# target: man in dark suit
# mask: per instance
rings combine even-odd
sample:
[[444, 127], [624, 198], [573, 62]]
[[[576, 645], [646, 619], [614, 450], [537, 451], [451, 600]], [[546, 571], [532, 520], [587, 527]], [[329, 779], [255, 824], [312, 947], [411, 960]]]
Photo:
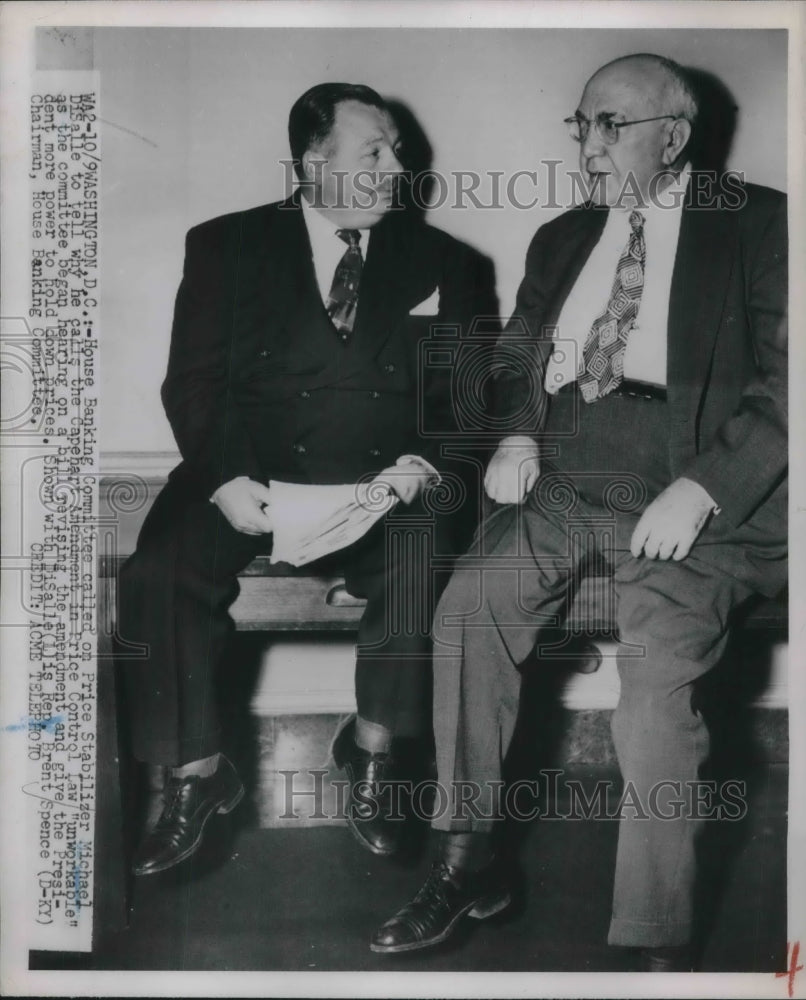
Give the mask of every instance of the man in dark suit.
[[[488, 467], [485, 486], [497, 506], [443, 593], [435, 618], [434, 713], [439, 778], [452, 804], [435, 815], [437, 858], [422, 892], [374, 935], [372, 950], [389, 953], [426, 947], [448, 938], [465, 915], [484, 918], [508, 906], [511, 891], [493, 835], [501, 829], [495, 798], [518, 707], [522, 666], [534, 649], [542, 626], [561, 618], [570, 589], [586, 559], [605, 557], [613, 567], [621, 695], [612, 723], [614, 746], [631, 803], [621, 813], [609, 944], [639, 948], [645, 969], [656, 972], [691, 968], [696, 836], [714, 805], [696, 801], [696, 785], [708, 755], [708, 732], [695, 700], [695, 684], [722, 656], [731, 611], [753, 593], [775, 595], [785, 582], [786, 520], [786, 203], [779, 191], [696, 175], [688, 170], [687, 149], [697, 114], [696, 98], [681, 67], [657, 56], [639, 55], [609, 63], [592, 77], [569, 124], [593, 198], [540, 228], [529, 249], [514, 318], [501, 342], [496, 415], [516, 432], [502, 440]], [[532, 366], [518, 364], [514, 346], [532, 352]], [[533, 427], [522, 426], [526, 413], [537, 414]]]
[[[430, 739], [430, 628], [433, 604], [416, 613], [434, 594], [428, 553], [451, 553], [456, 520], [441, 515], [430, 499], [432, 485], [452, 474], [435, 438], [420, 436], [423, 411], [431, 428], [451, 427], [447, 373], [420, 371], [418, 348], [432, 321], [467, 327], [478, 307], [480, 254], [395, 209], [401, 155], [398, 129], [380, 95], [365, 86], [323, 83], [304, 94], [291, 109], [288, 134], [301, 189], [290, 200], [210, 220], [188, 232], [183, 280], [177, 295], [168, 370], [161, 395], [183, 459], [147, 517], [135, 553], [123, 568], [120, 581], [120, 633], [124, 641], [147, 644], [147, 658], [128, 662], [126, 673], [135, 757], [170, 769], [162, 815], [137, 852], [133, 870], [140, 875], [163, 871], [195, 853], [211, 815], [231, 811], [243, 795], [242, 783], [222, 750], [214, 687], [232, 625], [227, 610], [237, 593], [236, 573], [272, 545], [271, 480], [318, 484], [353, 483], [381, 473], [403, 502], [340, 556], [349, 592], [368, 599], [359, 630], [356, 675], [357, 718], [337, 735], [333, 754], [353, 783], [367, 782], [362, 799], [348, 801], [348, 820], [360, 843], [378, 855], [395, 851], [400, 823], [387, 823], [371, 801], [393, 769], [399, 746], [418, 747]], [[387, 624], [393, 614], [400, 615], [400, 628]]]

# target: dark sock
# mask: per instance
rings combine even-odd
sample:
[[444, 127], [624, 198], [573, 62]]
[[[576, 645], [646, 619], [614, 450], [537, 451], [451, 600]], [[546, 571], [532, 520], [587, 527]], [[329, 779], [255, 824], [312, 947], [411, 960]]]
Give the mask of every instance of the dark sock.
[[380, 724], [364, 719], [357, 715], [355, 726], [355, 741], [358, 746], [370, 753], [389, 753], [392, 743], [392, 732]]
[[217, 753], [210, 756], [179, 766], [175, 766], [171, 768], [171, 773], [173, 777], [182, 778], [193, 776], [198, 776], [204, 778], [212, 776], [217, 770], [219, 759], [219, 754]]

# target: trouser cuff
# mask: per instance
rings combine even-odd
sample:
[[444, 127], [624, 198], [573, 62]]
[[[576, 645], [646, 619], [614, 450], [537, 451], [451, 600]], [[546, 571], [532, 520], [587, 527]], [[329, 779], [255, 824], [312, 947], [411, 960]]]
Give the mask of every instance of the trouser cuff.
[[179, 767], [214, 755], [222, 751], [220, 728], [199, 737], [175, 740], [141, 740], [134, 743], [133, 754], [136, 759], [149, 764], [173, 767]]
[[359, 708], [356, 715], [365, 723], [376, 726], [390, 732], [394, 738], [423, 738], [429, 732], [431, 724], [430, 711], [415, 709], [403, 711], [388, 710], [383, 711]]
[[446, 864], [470, 871], [479, 871], [492, 861], [494, 854], [492, 836], [487, 832], [453, 833], [442, 832], [438, 839], [438, 855]]

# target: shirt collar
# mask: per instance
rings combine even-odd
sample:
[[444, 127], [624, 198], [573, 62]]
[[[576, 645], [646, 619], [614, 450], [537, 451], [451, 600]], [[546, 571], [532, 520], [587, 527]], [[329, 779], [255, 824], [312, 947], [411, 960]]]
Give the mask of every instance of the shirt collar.
[[[325, 241], [333, 238], [342, 227], [334, 223], [319, 212], [307, 198], [301, 196], [300, 201], [307, 229], [312, 242], [317, 241]], [[364, 250], [368, 244], [369, 230], [358, 229], [359, 239], [359, 246]]]
[[[682, 209], [685, 198], [685, 193], [690, 179], [691, 169], [691, 164], [687, 162], [677, 177], [657, 194], [654, 201], [650, 201], [646, 206], [638, 209], [646, 220], [667, 217]], [[627, 206], [617, 209], [617, 214], [628, 218], [633, 209]]]

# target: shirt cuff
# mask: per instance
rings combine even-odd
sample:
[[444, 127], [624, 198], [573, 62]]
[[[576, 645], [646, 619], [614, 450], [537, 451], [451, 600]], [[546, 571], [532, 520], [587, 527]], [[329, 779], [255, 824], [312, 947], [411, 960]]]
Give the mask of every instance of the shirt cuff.
[[711, 513], [716, 516], [722, 513], [722, 507], [716, 502], [708, 491], [700, 482], [689, 477], [683, 477], [696, 484], [701, 491], [704, 497], [711, 505]]
[[250, 477], [246, 475], [241, 475], [236, 477], [226, 482], [221, 484], [213, 493], [208, 499], [208, 502], [215, 504], [216, 502], [216, 497], [221, 488], [228, 483], [238, 480], [249, 480]]
[[396, 464], [404, 464], [413, 463], [418, 465], [427, 473], [429, 477], [425, 485], [429, 487], [439, 485], [442, 481], [442, 477], [433, 465], [420, 456], [416, 455], [407, 454], [401, 456], [396, 460]]
[[504, 438], [499, 442], [498, 447], [525, 447], [538, 449], [538, 445], [534, 438], [527, 435], [511, 435]]

